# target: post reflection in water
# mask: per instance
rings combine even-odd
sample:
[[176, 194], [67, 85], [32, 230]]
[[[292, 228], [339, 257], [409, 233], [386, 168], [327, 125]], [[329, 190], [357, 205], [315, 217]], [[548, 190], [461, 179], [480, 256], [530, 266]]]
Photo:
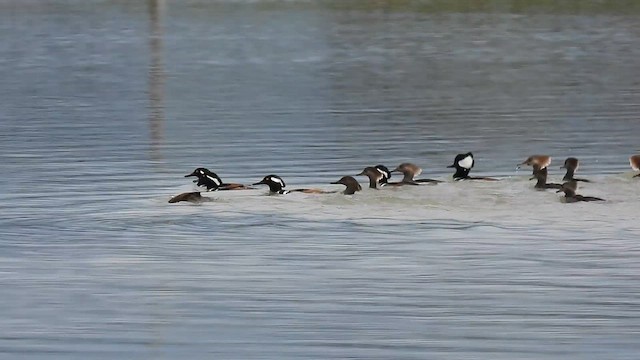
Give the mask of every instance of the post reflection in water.
[[163, 138], [164, 108], [164, 67], [162, 55], [163, 49], [163, 41], [162, 37], [163, 33], [162, 21], [165, 5], [163, 0], [148, 0], [148, 6], [150, 25], [149, 44], [150, 50], [149, 77], [148, 83], [149, 89], [149, 118], [151, 141], [151, 159], [158, 162], [162, 158], [160, 150]]

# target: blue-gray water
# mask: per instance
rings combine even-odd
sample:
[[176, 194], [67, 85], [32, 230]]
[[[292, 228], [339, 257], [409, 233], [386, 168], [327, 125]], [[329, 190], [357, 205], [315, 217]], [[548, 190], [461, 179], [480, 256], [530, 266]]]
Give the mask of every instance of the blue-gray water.
[[[170, 1], [157, 8], [145, 2], [7, 0], [0, 3], [0, 257], [0, 359], [331, 359], [637, 359], [640, 352], [640, 225], [638, 221], [640, 181], [632, 179], [627, 157], [640, 151], [640, 30], [640, 15], [623, 11], [435, 12], [363, 7], [318, 6], [307, 2], [250, 1], [202, 2]], [[448, 181], [436, 186], [363, 191], [347, 198], [341, 194], [265, 196], [266, 189], [208, 194], [217, 200], [203, 205], [166, 203], [172, 195], [195, 188], [184, 176], [198, 166], [208, 167], [226, 180], [252, 184], [271, 172], [282, 176], [290, 188], [308, 186], [339, 190], [329, 182], [379, 163], [392, 167], [407, 160], [419, 164], [426, 175]], [[515, 165], [536, 152], [553, 155], [549, 180], [560, 181], [562, 160], [570, 155], [581, 158], [580, 175], [594, 181], [579, 188], [580, 193], [607, 198], [604, 204], [563, 204], [556, 193], [533, 191], [529, 169], [515, 171]], [[474, 173], [502, 178], [495, 183], [451, 182], [448, 166], [458, 152], [476, 154]]]

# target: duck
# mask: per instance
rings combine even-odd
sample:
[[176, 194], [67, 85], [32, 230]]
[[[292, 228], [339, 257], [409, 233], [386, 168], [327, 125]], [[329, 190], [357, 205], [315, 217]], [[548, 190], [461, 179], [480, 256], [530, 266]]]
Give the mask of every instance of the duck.
[[377, 166], [365, 167], [363, 171], [355, 176], [367, 176], [369, 179], [369, 188], [375, 189], [379, 189], [384, 186], [388, 184], [388, 181], [391, 177], [391, 173], [387, 167], [383, 165], [375, 165]]
[[353, 177], [351, 176], [344, 176], [338, 180], [334, 182], [331, 182], [331, 184], [341, 184], [346, 186], [346, 188], [342, 193], [346, 195], [352, 195], [356, 192], [362, 190], [362, 188], [358, 181]]
[[577, 170], [579, 166], [579, 161], [577, 158], [573, 157], [568, 157], [565, 161], [563, 166], [559, 167], [562, 169], [566, 169], [566, 173], [563, 178], [562, 180], [565, 181], [570, 181], [574, 180], [580, 182], [590, 182], [589, 180], [580, 178], [576, 178], [575, 179], [574, 174]]
[[187, 177], [198, 177], [194, 182], [199, 186], [204, 186], [208, 191], [227, 190], [237, 190], [254, 189], [245, 185], [236, 183], [224, 183], [219, 176], [215, 173], [211, 171], [206, 168], [201, 167], [196, 169], [191, 173], [184, 176]]
[[390, 171], [387, 167], [383, 165], [377, 165], [374, 167], [366, 167], [362, 172], [356, 175], [366, 175], [369, 179], [369, 187], [375, 189], [379, 189], [385, 186], [396, 187], [406, 185], [419, 185], [419, 183], [412, 181], [406, 181], [404, 180], [396, 182], [390, 182], [389, 180], [391, 177], [393, 172], [400, 172], [397, 167], [395, 171]]
[[390, 172], [399, 172], [403, 174], [403, 178], [401, 183], [414, 185], [418, 185], [426, 183], [433, 184], [437, 184], [443, 181], [431, 179], [414, 179], [422, 173], [422, 169], [418, 166], [412, 163], [405, 162], [400, 164], [393, 170]]
[[[635, 171], [639, 171], [640, 169], [640, 155], [632, 155], [629, 159], [629, 161], [631, 168]], [[640, 173], [637, 174], [632, 177], [640, 177]]]
[[562, 184], [554, 183], [547, 183], [547, 173], [548, 171], [546, 167], [545, 168], [538, 170], [530, 180], [537, 179], [537, 182], [534, 188], [539, 190], [550, 189], [558, 189], [562, 188]]
[[605, 201], [604, 199], [596, 197], [588, 196], [584, 196], [576, 194], [577, 184], [578, 183], [574, 180], [567, 182], [563, 183], [561, 187], [556, 193], [565, 192], [564, 201], [565, 203], [586, 202], [601, 201]]
[[318, 189], [299, 189], [285, 190], [284, 188], [286, 185], [283, 179], [275, 174], [265, 176], [262, 180], [252, 185], [267, 185], [269, 188], [271, 194], [287, 194], [292, 192], [313, 193], [326, 193], [328, 192]]
[[516, 169], [520, 169], [522, 165], [532, 166], [533, 170], [531, 175], [535, 176], [537, 171], [546, 168], [550, 165], [551, 161], [551, 157], [547, 155], [531, 155], [521, 163], [517, 165]]
[[454, 163], [446, 167], [451, 168], [455, 168], [456, 172], [454, 173], [453, 178], [455, 181], [468, 180], [477, 180], [494, 181], [498, 181], [498, 179], [487, 177], [473, 177], [469, 176], [470, 171], [474, 165], [474, 158], [472, 152], [467, 153], [455, 155]]
[[212, 201], [214, 200], [212, 199], [207, 197], [203, 197], [200, 192], [186, 192], [175, 196], [170, 199], [169, 199], [168, 203], [186, 202], [197, 203]]

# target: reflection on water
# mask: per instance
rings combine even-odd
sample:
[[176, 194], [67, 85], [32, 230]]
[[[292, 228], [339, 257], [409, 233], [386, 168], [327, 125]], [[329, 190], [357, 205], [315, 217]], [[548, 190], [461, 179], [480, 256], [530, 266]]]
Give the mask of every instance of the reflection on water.
[[151, 139], [152, 159], [155, 161], [162, 161], [160, 150], [163, 135], [164, 109], [164, 78], [165, 76], [163, 63], [162, 26], [162, 20], [165, 4], [163, 0], [148, 0], [150, 25], [149, 48], [150, 55], [149, 78], [149, 92], [150, 112], [149, 116]]
[[[10, 34], [0, 45], [0, 155], [4, 170], [0, 182], [0, 265], [2, 292], [0, 352], [12, 358], [177, 358], [299, 359], [354, 358], [383, 359], [466, 358], [517, 359], [634, 359], [639, 351], [638, 237], [637, 206], [640, 194], [628, 166], [628, 156], [637, 151], [639, 100], [639, 19], [633, 3], [623, 10], [612, 2], [569, 2], [544, 6], [532, 1], [424, 2], [187, 1], [97, 2], [53, 1], [0, 3], [0, 32]], [[198, 166], [207, 166], [227, 181], [252, 183], [273, 172], [283, 177], [289, 187], [341, 188], [328, 183], [381, 162], [392, 167], [406, 160], [419, 164], [427, 177], [447, 180], [436, 186], [361, 191], [356, 196], [295, 194], [265, 197], [265, 189], [206, 194], [216, 201], [198, 206], [166, 203], [171, 195], [194, 188], [184, 176]], [[561, 204], [558, 193], [534, 191], [529, 169], [516, 172], [515, 165], [534, 152], [553, 155], [548, 180], [560, 182], [562, 159], [575, 155], [582, 161], [578, 174], [594, 182], [580, 185], [579, 193], [607, 198], [603, 204]], [[477, 158], [473, 174], [501, 177], [500, 183], [452, 182], [449, 166], [455, 154], [472, 150]]]

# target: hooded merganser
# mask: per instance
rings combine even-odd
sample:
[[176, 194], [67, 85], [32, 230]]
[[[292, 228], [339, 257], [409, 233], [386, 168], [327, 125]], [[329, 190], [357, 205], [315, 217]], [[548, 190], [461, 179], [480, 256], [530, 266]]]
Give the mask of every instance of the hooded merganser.
[[427, 183], [436, 184], [442, 182], [442, 181], [431, 179], [414, 179], [422, 173], [422, 169], [416, 165], [412, 163], [402, 163], [391, 172], [401, 172], [404, 176], [401, 182], [407, 184], [418, 185], [423, 183]]
[[544, 168], [539, 170], [535, 172], [534, 176], [530, 178], [530, 180], [537, 179], [537, 182], [534, 188], [539, 189], [558, 189], [562, 188], [562, 184], [552, 183], [547, 183], [547, 169], [546, 167]]
[[184, 201], [188, 202], [197, 203], [209, 201], [213, 201], [213, 199], [206, 197], [202, 197], [200, 192], [185, 192], [187, 193], [182, 193], [171, 198], [168, 202], [171, 203], [175, 203]]
[[284, 188], [286, 185], [284, 181], [279, 176], [275, 175], [269, 175], [264, 177], [261, 181], [253, 184], [254, 185], [259, 185], [263, 184], [268, 185], [270, 190], [270, 194], [287, 194], [291, 192], [316, 193], [326, 193], [328, 192], [318, 189], [301, 189], [285, 190]]
[[547, 155], [534, 155], [529, 157], [521, 163], [517, 165], [517, 169], [520, 169], [521, 166], [524, 165], [532, 166], [533, 170], [532, 174], [535, 176], [536, 172], [549, 166], [551, 162], [551, 157]]
[[343, 194], [347, 195], [351, 195], [358, 191], [362, 190], [361, 186], [356, 179], [351, 176], [343, 176], [342, 178], [337, 181], [333, 182], [330, 183], [333, 184], [341, 184], [346, 186], [346, 188], [343, 192]]
[[589, 180], [585, 179], [578, 178], [574, 178], [574, 174], [577, 170], [579, 167], [579, 160], [574, 157], [570, 157], [565, 160], [563, 167], [562, 165], [560, 169], [565, 169], [567, 170], [562, 180], [565, 181], [571, 181], [573, 180], [583, 182], [590, 182]]
[[369, 177], [369, 188], [377, 189], [386, 185], [391, 177], [391, 173], [386, 166], [382, 165], [377, 165], [374, 167], [367, 167], [360, 173], [356, 175], [359, 176], [363, 175]]
[[198, 179], [193, 181], [199, 186], [203, 186], [207, 188], [207, 191], [226, 190], [236, 190], [253, 189], [242, 184], [232, 183], [224, 183], [219, 176], [215, 173], [205, 168], [197, 168], [191, 173], [184, 177], [190, 177], [194, 176]]
[[[629, 162], [631, 167], [634, 171], [639, 171], [640, 169], [640, 155], [634, 155], [629, 158]], [[633, 176], [634, 177], [640, 177], [640, 173]]]
[[[376, 165], [375, 167], [369, 168], [365, 168], [361, 174], [369, 176], [370, 182], [370, 188], [376, 183], [381, 187], [386, 186], [390, 186], [394, 187], [406, 185], [421, 185], [415, 181], [405, 181], [406, 177], [402, 181], [396, 182], [389, 182], [388, 180], [390, 179], [393, 172], [400, 172], [397, 167], [394, 171], [389, 171], [389, 169], [383, 165]], [[382, 178], [378, 177], [375, 173], [376, 171], [382, 175]], [[373, 179], [378, 179], [377, 181]]]
[[454, 173], [453, 178], [455, 181], [466, 180], [479, 180], [494, 181], [498, 181], [498, 179], [486, 177], [470, 177], [469, 174], [474, 165], [474, 161], [473, 154], [469, 152], [465, 154], [459, 154], [455, 157], [453, 165], [446, 166], [449, 168], [455, 168], [456, 172]]
[[582, 202], [582, 201], [586, 202], [597, 201], [606, 201], [601, 198], [588, 196], [584, 196], [576, 194], [577, 184], [578, 183], [574, 180], [567, 182], [562, 184], [561, 188], [556, 193], [563, 192], [565, 193], [564, 201], [567, 203]]
[[385, 185], [392, 176], [391, 172], [386, 166], [379, 164], [374, 167], [378, 172], [379, 172], [383, 174], [383, 179], [380, 181]]

